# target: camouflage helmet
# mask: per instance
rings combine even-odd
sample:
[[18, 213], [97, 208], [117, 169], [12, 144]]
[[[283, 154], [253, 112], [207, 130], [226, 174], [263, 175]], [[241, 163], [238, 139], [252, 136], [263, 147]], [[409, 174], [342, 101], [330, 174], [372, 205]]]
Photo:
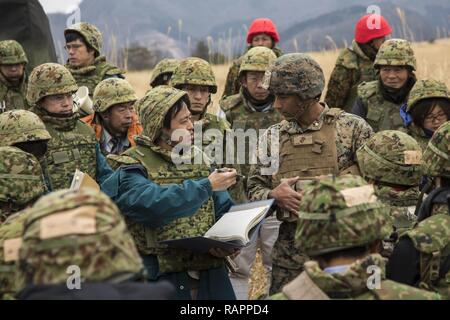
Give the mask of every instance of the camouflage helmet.
[[35, 113], [24, 110], [12, 110], [0, 114], [0, 146], [11, 146], [17, 143], [44, 140], [50, 140], [51, 136], [47, 130], [45, 125], [41, 119]]
[[174, 106], [178, 101], [183, 100], [189, 107], [189, 100], [186, 92], [166, 85], [162, 85], [154, 88], [147, 92], [145, 96], [136, 103], [136, 107], [140, 114], [140, 119], [143, 126], [143, 134], [149, 138], [154, 142], [160, 135], [161, 130], [163, 127], [163, 122], [166, 115], [172, 106]]
[[445, 84], [445, 83], [436, 80], [428, 79], [426, 80], [418, 80], [414, 85], [409, 94], [407, 106], [407, 112], [411, 111], [414, 106], [420, 101], [424, 99], [435, 98], [442, 98], [450, 100], [450, 92]]
[[383, 43], [379, 49], [374, 62], [374, 67], [377, 68], [384, 65], [389, 66], [408, 66], [412, 68], [412, 70], [416, 70], [416, 59], [414, 55], [414, 52], [409, 41], [402, 39], [388, 39]]
[[103, 41], [101, 32], [95, 25], [88, 23], [84, 22], [80, 22], [72, 25], [64, 30], [65, 36], [69, 32], [76, 32], [82, 35], [82, 36], [90, 47], [91, 47], [99, 54], [101, 53]]
[[62, 65], [54, 63], [44, 63], [34, 68], [29, 78], [27, 94], [26, 97], [29, 104], [33, 106], [37, 104], [41, 99], [47, 96], [59, 94], [72, 93], [76, 92], [78, 88], [77, 84], [71, 73]]
[[441, 125], [438, 130], [434, 133], [425, 150], [423, 156], [423, 173], [428, 176], [435, 177], [441, 177], [450, 178], [450, 121]]
[[400, 131], [392, 130], [379, 131], [371, 137], [362, 147], [357, 150], [357, 160], [362, 176], [367, 180], [372, 180], [397, 185], [414, 186], [418, 186], [422, 175], [421, 166], [422, 154], [420, 146], [416, 140], [407, 134]]
[[325, 85], [325, 80], [323, 70], [316, 61], [307, 54], [299, 53], [290, 53], [282, 56], [273, 61], [266, 72], [263, 86], [277, 95], [298, 95], [301, 100], [308, 100], [313, 99], [321, 95]]
[[174, 59], [166, 58], [167, 59], [162, 59], [154, 68], [151, 77], [150, 82], [150, 86], [154, 87], [154, 83], [157, 78], [161, 76], [166, 75], [168, 76], [167, 81], [170, 80], [171, 77], [179, 63], [178, 59]]
[[24, 223], [23, 242], [19, 252], [19, 275], [31, 284], [51, 284], [66, 283], [68, 267], [74, 265], [80, 268], [81, 276], [83, 280], [91, 282], [98, 282], [107, 280], [119, 274], [138, 273], [142, 268], [142, 262], [135, 245], [118, 208], [105, 194], [90, 188], [86, 188], [78, 190], [63, 189], [49, 194], [38, 200], [30, 210]]
[[138, 99], [135, 92], [133, 88], [129, 82], [123, 79], [117, 78], [110, 78], [102, 81], [97, 85], [94, 91], [93, 97], [94, 109], [95, 112], [103, 112], [107, 110], [113, 105], [131, 102], [134, 102]]
[[195, 85], [208, 86], [211, 93], [217, 93], [217, 86], [214, 74], [211, 65], [206, 61], [200, 58], [193, 57], [189, 57], [180, 61], [173, 74], [170, 83], [174, 87], [180, 89], [185, 85]]
[[41, 167], [39, 162], [33, 155], [14, 147], [5, 147], [0, 147], [0, 202], [10, 202], [19, 205], [24, 205], [44, 194], [46, 190]]
[[25, 52], [22, 46], [17, 41], [13, 40], [5, 40], [0, 42], [0, 65], [21, 64], [27, 64], [28, 60]]
[[348, 175], [337, 177], [329, 177], [312, 183], [305, 188], [304, 194], [300, 205], [299, 218], [295, 235], [295, 243], [297, 247], [302, 248], [307, 255], [312, 256], [322, 255], [328, 253], [371, 244], [374, 241], [383, 239], [391, 232], [387, 223], [388, 219], [388, 208], [375, 198], [373, 185], [368, 185], [362, 177]]
[[268, 68], [270, 63], [277, 58], [275, 54], [271, 49], [265, 47], [259, 46], [261, 47], [256, 47], [252, 48], [243, 56], [240, 67], [239, 72], [240, 77], [244, 71], [254, 71], [265, 72]]

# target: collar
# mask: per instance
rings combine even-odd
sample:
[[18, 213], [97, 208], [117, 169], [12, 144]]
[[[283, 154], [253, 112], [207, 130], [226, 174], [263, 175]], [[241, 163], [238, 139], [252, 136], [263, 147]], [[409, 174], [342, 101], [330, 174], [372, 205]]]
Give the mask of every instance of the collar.
[[354, 52], [363, 59], [366, 60], [372, 61], [364, 52], [359, 45], [354, 39], [352, 42], [352, 51]]
[[320, 115], [319, 116], [308, 128], [304, 129], [295, 121], [288, 121], [284, 120], [282, 123], [280, 130], [285, 131], [290, 134], [302, 134], [309, 131], [318, 131], [322, 128], [324, 120], [325, 115], [327, 114], [330, 109], [326, 103], [322, 102], [319, 103], [324, 107], [324, 108]]
[[95, 70], [98, 66], [98, 65], [106, 62], [106, 57], [104, 56], [100, 56], [96, 58], [95, 57], [93, 64], [88, 66], [82, 67], [76, 68], [78, 67], [71, 67], [67, 61], [66, 66], [66, 68], [70, 70], [71, 73], [76, 74], [86, 74]]

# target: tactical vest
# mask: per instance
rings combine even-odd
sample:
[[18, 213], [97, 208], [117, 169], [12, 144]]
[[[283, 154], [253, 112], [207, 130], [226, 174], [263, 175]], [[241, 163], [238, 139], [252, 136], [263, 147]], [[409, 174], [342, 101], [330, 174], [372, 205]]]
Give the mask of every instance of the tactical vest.
[[384, 99], [380, 91], [379, 85], [380, 85], [379, 81], [365, 82], [358, 86], [358, 95], [367, 109], [366, 120], [373, 129], [376, 132], [384, 130], [403, 130], [403, 121], [400, 115], [400, 106]]
[[[158, 257], [160, 272], [164, 273], [185, 271], [190, 270], [202, 270], [217, 267], [223, 264], [222, 259], [215, 258], [208, 254], [202, 254], [180, 249], [170, 249], [158, 243], [165, 240], [201, 236], [215, 223], [214, 204], [211, 197], [194, 215], [186, 217], [179, 218], [164, 226], [155, 229], [146, 227], [130, 220], [126, 219], [127, 224], [140, 253], [144, 255], [156, 254]], [[197, 179], [207, 177], [209, 173], [208, 167], [204, 165], [181, 165], [177, 166], [158, 152], [149, 147], [139, 145], [129, 149], [122, 154], [128, 156], [140, 162], [145, 168], [148, 175], [148, 179], [159, 185], [179, 184], [186, 179]]]
[[[320, 130], [310, 131], [293, 135], [287, 134], [280, 134], [280, 147], [279, 151], [280, 159], [280, 165], [276, 174], [272, 175], [272, 190], [281, 183], [281, 180], [298, 176], [303, 180], [309, 181], [318, 176], [332, 174], [339, 175], [336, 141], [337, 137], [336, 130], [336, 121], [339, 115], [343, 110], [336, 108], [331, 108], [324, 116], [322, 128]], [[280, 221], [296, 221], [295, 217], [281, 210], [277, 210], [277, 216]]]
[[73, 175], [76, 169], [88, 174], [94, 179], [96, 178], [96, 165], [97, 161], [96, 154], [96, 146], [97, 142], [93, 130], [86, 124], [78, 120], [74, 129], [69, 131], [64, 131], [55, 129], [53, 124], [46, 122], [46, 127], [52, 138], [48, 142], [48, 149], [46, 154], [47, 170], [49, 174], [51, 187], [53, 191], [70, 187]]
[[107, 62], [104, 56], [97, 57], [94, 62], [94, 65], [78, 69], [71, 68], [70, 65], [66, 64], [66, 68], [70, 71], [76, 81], [78, 86], [84, 86], [88, 87], [89, 91], [89, 95], [92, 97], [96, 86], [103, 80], [109, 77], [120, 75], [126, 72]]
[[25, 81], [22, 82], [19, 88], [11, 88], [6, 85], [2, 80], [4, 80], [0, 73], [0, 113], [13, 110], [22, 109], [28, 109], [28, 106], [26, 102], [25, 95], [27, 86]]
[[450, 256], [450, 215], [446, 214], [436, 214], [422, 221], [413, 229], [408, 232], [404, 235], [410, 238], [415, 248], [420, 254], [420, 280], [419, 287], [429, 290], [433, 290], [449, 298], [450, 278], [450, 271], [441, 277], [440, 273], [441, 263]]

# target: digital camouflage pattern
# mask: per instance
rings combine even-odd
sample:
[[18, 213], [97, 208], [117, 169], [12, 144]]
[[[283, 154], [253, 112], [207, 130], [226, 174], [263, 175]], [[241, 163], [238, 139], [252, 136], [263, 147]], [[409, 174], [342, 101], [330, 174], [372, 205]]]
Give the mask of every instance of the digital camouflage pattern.
[[392, 130], [385, 130], [377, 133], [370, 138], [357, 152], [357, 157], [358, 163], [362, 176], [367, 180], [371, 180], [388, 184], [410, 186], [418, 186], [422, 175], [421, 167], [422, 153], [421, 148], [417, 142], [410, 136], [403, 132]]
[[0, 42], [0, 65], [25, 64], [24, 65], [28, 64], [28, 60], [25, 52], [22, 46], [17, 41], [13, 40], [5, 40]]
[[368, 82], [376, 80], [376, 73], [373, 65], [373, 61], [364, 53], [355, 40], [353, 40], [352, 47], [343, 49], [338, 57], [334, 68], [330, 76], [325, 97], [325, 101], [331, 108], [341, 108], [348, 112], [351, 111], [357, 97], [357, 86], [363, 82]]
[[78, 87], [71, 73], [62, 65], [54, 63], [45, 63], [34, 68], [30, 76], [28, 84], [27, 99], [28, 103], [32, 106], [35, 106], [43, 98], [47, 96], [59, 94], [73, 93], [77, 91]]
[[239, 77], [243, 76], [241, 75], [246, 71], [265, 72], [268, 68], [270, 63], [276, 59], [277, 57], [272, 50], [265, 47], [255, 47], [251, 49], [243, 56], [239, 70]]
[[423, 157], [423, 173], [428, 176], [435, 177], [443, 177], [450, 178], [450, 122], [446, 122], [436, 131], [427, 146], [424, 152]]
[[80, 34], [84, 38], [88, 45], [92, 47], [99, 55], [102, 50], [103, 42], [103, 38], [101, 33], [99, 29], [94, 25], [89, 23], [83, 22], [78, 23], [74, 24], [69, 27], [65, 29], [64, 34], [71, 32], [76, 32]]
[[19, 252], [19, 276], [26, 280], [27, 284], [56, 284], [67, 283], [67, 268], [73, 264], [79, 267], [83, 281], [91, 282], [112, 281], [117, 277], [130, 276], [140, 271], [143, 267], [142, 262], [118, 208], [105, 194], [92, 189], [86, 188], [78, 191], [68, 190], [61, 190], [50, 194], [40, 199], [30, 210], [24, 223], [23, 242]]
[[50, 140], [51, 136], [47, 130], [45, 125], [39, 117], [35, 113], [24, 110], [13, 110], [0, 114], [0, 146], [11, 146], [17, 143], [44, 140]]
[[378, 68], [381, 66], [409, 66], [412, 70], [416, 70], [416, 59], [410, 42], [406, 40], [402, 39], [388, 39], [383, 43], [379, 49], [374, 62], [374, 67]]
[[155, 87], [156, 81], [154, 81], [163, 76], [164, 84], [168, 84], [175, 70], [179, 63], [179, 60], [175, 59], [166, 58], [164, 59], [163, 59], [159, 62], [157, 64], [153, 69], [150, 81], [150, 85], [151, 87]]
[[[224, 91], [222, 95], [222, 98], [240, 93], [241, 84], [239, 80], [239, 73], [240, 67], [243, 57], [245, 54], [245, 52], [242, 56], [234, 60], [230, 68], [226, 79]], [[279, 57], [284, 53], [277, 47], [270, 49], [275, 53], [276, 57]], [[251, 46], [247, 46], [246, 52], [254, 47]]]
[[117, 78], [109, 78], [111, 79], [106, 79], [100, 82], [95, 89], [93, 97], [94, 111], [101, 113], [107, 111], [111, 107], [117, 104], [127, 103], [130, 102], [134, 102], [138, 99], [135, 92], [133, 88], [129, 82], [123, 79]]
[[46, 188], [42, 171], [39, 161], [32, 155], [14, 147], [0, 147], [0, 224], [11, 214], [22, 209], [27, 205], [34, 201], [46, 192]]
[[313, 99], [320, 97], [325, 85], [325, 80], [323, 71], [317, 62], [308, 55], [301, 53], [294, 53], [284, 55], [276, 59], [270, 66], [266, 73], [263, 86], [268, 89], [276, 95], [289, 95], [294, 94], [298, 95], [301, 100], [306, 100]]
[[[385, 261], [379, 254], [372, 254], [351, 264], [346, 272], [342, 273], [326, 273], [320, 267], [317, 261], [309, 261], [305, 263], [304, 271], [312, 281], [316, 287], [320, 290], [330, 299], [378, 300], [439, 300], [442, 298], [437, 294], [412, 287], [386, 279], [385, 272]], [[294, 299], [296, 296], [301, 297], [309, 294], [304, 287], [291, 287], [288, 292], [287, 285], [281, 292], [271, 297], [272, 300], [283, 300]], [[367, 285], [370, 281], [369, 277], [374, 273], [368, 271], [370, 266], [371, 268], [378, 267], [381, 271], [380, 275], [381, 277], [380, 288], [370, 290]]]
[[184, 59], [180, 61], [173, 74], [170, 83], [174, 87], [180, 89], [185, 85], [195, 85], [208, 86], [211, 93], [217, 93], [217, 86], [214, 74], [210, 64], [206, 61], [200, 58], [190, 57]]

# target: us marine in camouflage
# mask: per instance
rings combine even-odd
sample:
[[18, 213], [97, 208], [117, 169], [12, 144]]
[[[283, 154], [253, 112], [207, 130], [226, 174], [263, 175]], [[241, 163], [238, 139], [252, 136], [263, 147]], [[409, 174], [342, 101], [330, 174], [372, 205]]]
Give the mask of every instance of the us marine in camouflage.
[[44, 123], [51, 136], [46, 154], [46, 163], [50, 180], [51, 191], [70, 187], [74, 172], [78, 169], [95, 179], [99, 184], [110, 175], [112, 171], [101, 152], [93, 130], [86, 124], [79, 120], [79, 114], [73, 111], [73, 100], [72, 95], [78, 88], [77, 84], [69, 71], [62, 65], [51, 63], [46, 63], [34, 68], [30, 76], [27, 94], [27, 99], [32, 111], [38, 115]]
[[[320, 103], [319, 99], [324, 88], [324, 74], [319, 65], [308, 54], [286, 54], [275, 60], [267, 72], [266, 85], [276, 96], [274, 107], [281, 112], [285, 119], [279, 123], [270, 127], [260, 139], [259, 145], [267, 143], [272, 156], [279, 151], [279, 167], [271, 175], [262, 173], [262, 168], [269, 169], [261, 165], [252, 166], [248, 182], [248, 195], [251, 200], [275, 199], [278, 205], [277, 216], [282, 222], [277, 240], [272, 253], [273, 263], [271, 293], [279, 292], [280, 288], [300, 273], [307, 258], [302, 251], [294, 247], [293, 240], [295, 229], [296, 215], [301, 199], [301, 184], [322, 175], [357, 171], [355, 153], [373, 133], [369, 125], [360, 117], [346, 113], [341, 109], [330, 109], [325, 103]], [[279, 144], [272, 145], [271, 136], [277, 129], [279, 133]], [[259, 149], [259, 159], [264, 159], [265, 155]]]
[[[226, 191], [216, 192], [227, 188], [236, 182], [236, 171], [209, 174], [209, 166], [203, 162], [199, 164], [192, 162], [197, 155], [203, 156], [201, 151], [192, 146], [193, 126], [189, 109], [188, 95], [183, 91], [167, 86], [158, 86], [147, 93], [138, 103], [144, 129], [143, 133], [135, 138], [136, 146], [129, 149], [120, 156], [107, 156], [121, 166], [118, 171], [102, 185], [102, 189], [116, 202], [124, 215], [149, 274], [150, 279], [167, 279], [176, 286], [178, 299], [234, 299], [234, 294], [228, 277], [223, 258], [231, 253], [215, 248], [208, 253], [198, 253], [188, 250], [168, 248], [158, 242], [166, 240], [203, 235], [233, 204]], [[178, 129], [184, 133], [177, 137], [172, 133]], [[182, 155], [176, 148], [180, 146], [186, 149]]]
[[[334, 68], [330, 76], [328, 87], [325, 98], [325, 102], [332, 108], [341, 108], [348, 112], [351, 111], [357, 96], [357, 86], [361, 83], [376, 80], [376, 72], [373, 65], [376, 55], [381, 45], [392, 31], [387, 21], [382, 16], [374, 14], [369, 14], [360, 18], [355, 27], [355, 37], [350, 48], [346, 48], [341, 51], [338, 57]], [[375, 28], [371, 27], [376, 20], [379, 20], [380, 28]]]
[[407, 106], [402, 107], [406, 112], [409, 119], [407, 127], [407, 132], [419, 142], [424, 151], [434, 132], [445, 122], [450, 121], [450, 92], [444, 82], [429, 79], [427, 80], [418, 80], [410, 92]]
[[423, 154], [423, 172], [431, 181], [430, 185], [435, 189], [427, 196], [420, 209], [417, 218], [418, 222], [413, 229], [405, 233], [396, 246], [388, 264], [387, 275], [390, 279], [429, 290], [441, 293], [446, 299], [450, 299], [450, 218], [448, 200], [450, 193], [450, 123], [446, 122], [435, 132]]
[[[281, 121], [283, 117], [273, 108], [274, 96], [269, 91], [261, 87], [263, 76], [271, 61], [275, 60], [276, 56], [273, 51], [265, 47], [254, 47], [245, 54], [240, 65], [239, 78], [242, 84], [239, 94], [230, 96], [221, 101], [221, 108], [225, 112], [233, 130], [255, 130], [259, 135], [261, 130]], [[239, 300], [248, 299], [248, 283], [250, 276], [250, 270], [254, 261], [257, 248], [259, 243], [264, 267], [267, 277], [268, 289], [270, 284], [272, 264], [270, 255], [277, 237], [280, 223], [274, 215], [266, 218], [259, 231], [259, 240], [242, 249], [240, 254], [234, 260], [238, 267], [237, 271], [230, 275], [234, 290]], [[256, 145], [250, 145], [249, 139], [242, 141], [235, 140], [235, 145], [245, 142], [245, 163], [240, 165], [240, 172], [249, 172], [250, 166], [250, 155], [254, 153]], [[245, 193], [238, 188], [233, 188], [230, 193], [234, 200], [246, 200]], [[235, 154], [234, 161], [238, 160]], [[242, 195], [237, 193], [241, 191]]]
[[[277, 300], [318, 300], [341, 299], [370, 300], [433, 300], [440, 299], [439, 295], [385, 279], [385, 260], [378, 254], [381, 240], [391, 231], [387, 222], [389, 209], [375, 197], [373, 186], [368, 184], [360, 177], [349, 175], [339, 177], [331, 177], [318, 181], [305, 188], [299, 212], [298, 222], [295, 234], [295, 244], [309, 255], [313, 259], [305, 263], [303, 272], [292, 281], [285, 285], [272, 299]], [[373, 278], [379, 276], [378, 281]]]
[[103, 42], [102, 35], [99, 29], [95, 26], [89, 23], [81, 22], [72, 25], [64, 30], [65, 39], [66, 43], [65, 48], [68, 54], [68, 60], [65, 66], [72, 74], [78, 85], [88, 87], [91, 98], [96, 86], [103, 80], [109, 78], [124, 78], [125, 71], [106, 61], [106, 57], [101, 54]]
[[399, 131], [389, 130], [385, 130], [377, 133], [368, 140], [365, 145], [357, 151], [357, 158], [359, 167], [361, 174], [368, 182], [373, 184], [377, 198], [389, 208], [391, 220], [389, 222], [393, 229], [390, 235], [383, 243], [384, 248], [383, 255], [388, 256], [392, 253], [393, 247], [399, 236], [413, 226], [416, 220], [415, 212], [417, 203], [420, 195], [419, 185], [422, 175], [421, 165], [422, 153], [420, 146], [414, 139], [405, 133]]
[[247, 48], [243, 55], [237, 59], [233, 61], [226, 78], [225, 86], [222, 98], [240, 93], [241, 83], [239, 74], [243, 57], [246, 53], [246, 52], [252, 48], [262, 46], [271, 49], [277, 57], [282, 56], [282, 50], [275, 45], [279, 42], [279, 35], [273, 21], [267, 18], [256, 18], [251, 24], [247, 33]]
[[5, 40], [0, 42], [0, 113], [10, 110], [17, 109], [27, 109], [28, 107], [25, 96], [27, 88], [27, 76], [25, 72], [25, 68], [28, 62], [27, 57], [23, 48], [16, 40]]
[[416, 69], [416, 60], [411, 45], [407, 40], [399, 39], [389, 39], [381, 45], [374, 62], [374, 67], [377, 71], [378, 75], [378, 79], [374, 81], [361, 83], [358, 87], [358, 97], [352, 110], [353, 113], [362, 117], [371, 125], [375, 132], [386, 130], [401, 130], [406, 126], [401, 111], [401, 106], [407, 102], [409, 93], [416, 81], [414, 72]]
[[154, 88], [160, 85], [169, 85], [170, 80], [175, 70], [178, 65], [179, 61], [176, 59], [165, 58], [158, 62], [154, 69], [153, 69], [150, 81], [150, 87]]
[[94, 91], [93, 104], [94, 102], [94, 114], [88, 116], [81, 119], [84, 122], [91, 126], [95, 132], [97, 140], [99, 141], [101, 150], [104, 155], [113, 154], [120, 154], [131, 146], [135, 146], [134, 137], [142, 132], [142, 126], [138, 123], [138, 119], [134, 107], [134, 102], [138, 99], [132, 86], [124, 79], [112, 78], [101, 81]]

